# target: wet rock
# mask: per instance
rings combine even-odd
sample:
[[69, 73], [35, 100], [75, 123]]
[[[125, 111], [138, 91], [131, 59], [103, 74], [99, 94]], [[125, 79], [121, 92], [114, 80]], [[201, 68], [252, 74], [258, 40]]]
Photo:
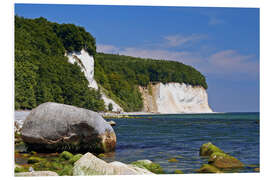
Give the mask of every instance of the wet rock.
[[212, 165], [208, 164], [203, 164], [201, 168], [197, 170], [196, 171], [196, 172], [201, 173], [221, 173], [223, 172], [219, 170], [219, 169]]
[[127, 165], [123, 163], [119, 162], [106, 163], [106, 162], [98, 158], [92, 154], [90, 153], [86, 153], [86, 154], [82, 156], [79, 160], [74, 163], [73, 171], [73, 175], [75, 176], [79, 176], [100, 175], [126, 175], [147, 174], [153, 174], [145, 169], [142, 169], [138, 167], [134, 167], [133, 165]]
[[100, 158], [106, 157], [105, 156], [105, 154], [101, 153], [97, 156]]
[[28, 172], [28, 168], [25, 167], [17, 164], [15, 164], [15, 170], [14, 168], [15, 173], [24, 172]]
[[260, 172], [260, 168], [255, 168], [254, 171], [256, 172]]
[[67, 151], [63, 151], [60, 155], [60, 158], [67, 160], [71, 159], [73, 156], [73, 154]]
[[216, 146], [214, 145], [210, 142], [203, 144], [200, 148], [200, 156], [209, 156], [213, 153], [215, 152], [219, 152], [224, 153], [223, 151]]
[[29, 149], [39, 152], [46, 151], [62, 151], [67, 150], [71, 152], [109, 152], [115, 150], [116, 140], [116, 136], [111, 126], [97, 113], [89, 110], [68, 105], [48, 102], [40, 105], [31, 111], [24, 122], [21, 132], [23, 141], [24, 141]]
[[77, 154], [75, 155], [70, 159], [69, 160], [70, 163], [73, 164], [80, 159], [83, 155], [81, 154]]
[[15, 173], [15, 176], [57, 176], [59, 175], [55, 172], [51, 171], [36, 171], [32, 172], [27, 172]]
[[131, 164], [136, 166], [142, 168], [146, 169], [156, 174], [163, 174], [164, 172], [162, 168], [159, 164], [155, 163], [151, 162], [153, 161], [147, 160], [138, 160], [136, 161], [131, 163]]
[[240, 161], [234, 157], [224, 153], [218, 152], [214, 152], [216, 153], [212, 153], [210, 157], [208, 163], [220, 169], [227, 169], [240, 168], [244, 167], [244, 164]]
[[112, 126], [115, 126], [116, 124], [116, 122], [111, 120], [112, 121], [107, 122]]

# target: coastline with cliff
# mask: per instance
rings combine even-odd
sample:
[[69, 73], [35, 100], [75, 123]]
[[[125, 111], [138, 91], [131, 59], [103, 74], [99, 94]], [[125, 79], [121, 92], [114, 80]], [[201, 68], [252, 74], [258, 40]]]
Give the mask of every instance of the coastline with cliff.
[[[107, 175], [147, 175], [168, 174], [229, 173], [260, 173], [260, 126], [259, 95], [259, 53], [254, 39], [259, 40], [257, 32], [259, 12], [257, 8], [217, 8], [206, 8], [172, 7], [146, 7], [74, 5], [49, 5], [15, 4], [14, 29], [14, 130], [14, 176], [84, 176]], [[211, 22], [211, 17], [201, 12], [220, 12], [226, 21]], [[144, 13], [136, 13], [139, 8]], [[49, 13], [55, 13], [54, 19]], [[234, 27], [233, 32], [227, 27]], [[225, 111], [220, 113], [214, 111]]]

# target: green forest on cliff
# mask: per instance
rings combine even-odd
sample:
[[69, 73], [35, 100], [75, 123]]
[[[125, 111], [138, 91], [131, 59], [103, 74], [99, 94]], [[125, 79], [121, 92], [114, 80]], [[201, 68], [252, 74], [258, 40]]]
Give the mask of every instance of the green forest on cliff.
[[95, 78], [101, 88], [107, 95], [118, 103], [126, 111], [140, 111], [143, 106], [142, 98], [137, 85], [146, 86], [151, 82], [176, 82], [189, 84], [193, 86], [201, 86], [207, 89], [205, 77], [198, 71], [192, 67], [174, 61], [145, 59], [126, 56], [100, 53], [96, 53], [96, 43], [95, 38], [82, 27], [76, 26], [72, 24], [59, 24], [50, 22], [43, 18], [31, 19], [15, 16], [15, 109], [31, 109], [42, 103], [50, 101], [68, 104], [89, 109], [96, 111], [103, 111], [105, 108], [100, 92], [88, 87], [88, 82], [79, 66], [68, 63], [65, 53], [75, 51], [79, 51], [84, 48], [89, 54], [94, 56], [95, 62]]

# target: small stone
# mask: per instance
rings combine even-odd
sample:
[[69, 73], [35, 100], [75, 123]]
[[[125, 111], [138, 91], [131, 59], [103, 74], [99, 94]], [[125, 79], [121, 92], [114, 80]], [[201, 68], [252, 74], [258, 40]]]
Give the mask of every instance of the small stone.
[[100, 158], [106, 157], [105, 156], [105, 154], [101, 153], [97, 156]]

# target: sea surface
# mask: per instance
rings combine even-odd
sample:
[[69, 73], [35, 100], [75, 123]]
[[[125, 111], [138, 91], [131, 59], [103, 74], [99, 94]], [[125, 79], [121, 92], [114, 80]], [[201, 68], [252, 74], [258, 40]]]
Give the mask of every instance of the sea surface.
[[[237, 158], [248, 166], [236, 172], [254, 172], [254, 168], [259, 166], [259, 113], [216, 113], [214, 114], [185, 114], [163, 115], [135, 115], [130, 118], [112, 119], [106, 119], [116, 121], [114, 128], [117, 138], [117, 144], [115, 153], [106, 154], [106, 157], [102, 158], [108, 162], [113, 161], [119, 161], [127, 163], [142, 159], [148, 159], [162, 166], [166, 173], [173, 173], [176, 169], [180, 169], [185, 173], [194, 173], [194, 170], [199, 169], [201, 165], [207, 163], [208, 159], [204, 157], [199, 157], [199, 149], [203, 143], [211, 142], [227, 153]], [[173, 163], [167, 161], [172, 158], [176, 158], [179, 162]]]

